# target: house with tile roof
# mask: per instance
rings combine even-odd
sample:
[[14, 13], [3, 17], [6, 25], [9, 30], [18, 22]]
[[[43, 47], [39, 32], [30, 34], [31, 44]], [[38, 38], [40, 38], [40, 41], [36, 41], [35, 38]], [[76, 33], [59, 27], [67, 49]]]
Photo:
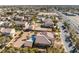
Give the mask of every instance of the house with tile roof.
[[13, 36], [12, 37], [15, 35], [15, 29], [7, 28], [1, 28], [0, 31], [3, 35], [9, 36]]

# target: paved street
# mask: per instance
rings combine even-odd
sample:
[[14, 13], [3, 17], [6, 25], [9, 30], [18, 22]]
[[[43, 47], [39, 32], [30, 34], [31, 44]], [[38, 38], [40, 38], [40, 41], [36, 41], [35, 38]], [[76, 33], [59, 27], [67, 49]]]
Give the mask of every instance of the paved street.
[[[67, 33], [64, 33], [64, 29], [63, 31], [61, 26], [64, 25], [60, 22], [59, 21], [58, 25], [60, 29], [61, 32], [60, 35], [62, 41], [66, 52], [70, 52], [71, 51], [73, 46], [75, 45], [73, 43], [71, 47], [68, 46], [70, 42], [69, 42], [64, 41], [66, 40], [66, 36], [65, 36]], [[72, 38], [68, 39], [71, 40], [71, 39]], [[68, 33], [68, 34], [69, 34], [70, 33]]]
[[58, 11], [56, 11], [63, 19], [65, 21], [69, 24], [71, 24], [69, 26], [73, 28], [75, 31], [76, 32], [78, 32], [79, 34], [79, 26], [78, 22], [79, 22], [78, 20], [74, 20], [74, 18], [70, 18], [67, 16], [65, 16], [65, 15]]

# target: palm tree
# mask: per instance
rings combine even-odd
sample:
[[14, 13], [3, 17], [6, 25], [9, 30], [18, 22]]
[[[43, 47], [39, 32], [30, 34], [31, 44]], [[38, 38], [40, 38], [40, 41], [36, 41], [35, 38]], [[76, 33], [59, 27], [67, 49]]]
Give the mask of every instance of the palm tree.
[[69, 24], [68, 26], [67, 22], [64, 22], [64, 24], [69, 30]]

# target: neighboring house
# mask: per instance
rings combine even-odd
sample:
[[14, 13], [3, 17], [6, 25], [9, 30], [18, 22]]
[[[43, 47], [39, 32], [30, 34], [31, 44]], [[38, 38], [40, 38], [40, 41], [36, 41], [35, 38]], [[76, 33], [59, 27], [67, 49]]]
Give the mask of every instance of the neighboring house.
[[0, 26], [5, 22], [1, 21], [0, 21]]
[[32, 19], [32, 15], [24, 15], [24, 20], [27, 21], [31, 21]]
[[16, 15], [16, 17], [15, 15], [13, 19], [16, 21], [22, 21], [24, 18], [24, 16], [22, 16]]
[[42, 35], [38, 35], [40, 36], [36, 36], [35, 44], [38, 44], [38, 46], [50, 46], [51, 43], [46, 36]]
[[35, 28], [34, 24], [30, 23], [31, 22], [26, 22], [24, 28], [23, 29], [24, 31], [33, 30]]
[[42, 23], [43, 23], [43, 22], [45, 19], [45, 17], [39, 16], [35, 17], [37, 18], [37, 20], [36, 22], [40, 23], [38, 22]]
[[44, 23], [40, 26], [45, 27], [49, 27], [53, 28], [54, 24], [51, 19], [44, 19], [43, 21]]
[[48, 21], [43, 24], [46, 26], [53, 26], [53, 23], [49, 21]]
[[25, 25], [24, 29], [29, 29], [30, 23], [26, 22]]
[[26, 27], [28, 23], [28, 22], [19, 21], [15, 21], [15, 25], [18, 26]]
[[12, 23], [8, 21], [0, 21], [0, 27], [8, 27], [12, 26]]
[[0, 17], [0, 21], [6, 21], [6, 17]]
[[2, 34], [8, 36], [12, 36], [12, 38], [15, 34], [15, 29], [5, 28], [1, 28], [0, 31]]
[[30, 23], [27, 22], [15, 21], [15, 25], [19, 27], [22, 27], [23, 30], [31, 29]]
[[33, 36], [32, 34], [32, 37], [27, 40], [26, 41], [24, 45], [26, 47], [34, 47], [32, 46], [43, 47], [50, 46], [51, 45], [51, 41], [44, 35], [37, 35]]
[[50, 32], [42, 32], [39, 34], [44, 35], [51, 41], [52, 44], [54, 41], [54, 33]]
[[41, 20], [45, 23], [46, 22], [52, 22], [52, 19], [50, 18], [44, 18]]

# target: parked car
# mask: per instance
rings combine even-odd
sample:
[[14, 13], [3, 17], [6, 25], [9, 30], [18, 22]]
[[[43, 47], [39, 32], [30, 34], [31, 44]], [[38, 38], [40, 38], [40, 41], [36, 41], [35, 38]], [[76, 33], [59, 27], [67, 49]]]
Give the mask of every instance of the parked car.
[[78, 50], [74, 49], [69, 52], [73, 53], [76, 53], [77, 51]]
[[66, 29], [65, 26], [61, 26], [63, 30]]
[[76, 53], [77, 51], [77, 50], [74, 46], [70, 52], [72, 53]]
[[68, 31], [66, 30], [63, 31], [66, 33], [68, 33]]
[[66, 37], [65, 41], [67, 42], [71, 42], [70, 37]]
[[73, 46], [72, 45], [72, 42], [70, 42], [68, 46], [69, 47]]

